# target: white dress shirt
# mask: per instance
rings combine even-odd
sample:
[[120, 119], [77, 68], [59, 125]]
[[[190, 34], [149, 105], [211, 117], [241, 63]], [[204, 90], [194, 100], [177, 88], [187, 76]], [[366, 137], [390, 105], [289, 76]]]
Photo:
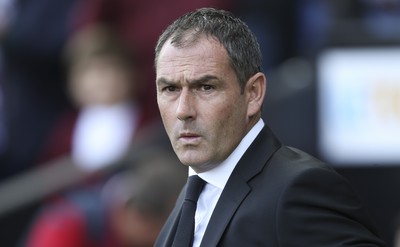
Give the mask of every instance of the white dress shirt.
[[[195, 228], [193, 246], [196, 247], [200, 246], [201, 241], [204, 235], [205, 231], [214, 209], [225, 186], [233, 170], [240, 159], [259, 133], [265, 124], [261, 118], [242, 140], [236, 148], [230, 155], [229, 157], [220, 164], [211, 170], [197, 174], [197, 175], [207, 182], [198, 199], [195, 217]], [[189, 167], [189, 176], [196, 175], [196, 173], [193, 169]]]

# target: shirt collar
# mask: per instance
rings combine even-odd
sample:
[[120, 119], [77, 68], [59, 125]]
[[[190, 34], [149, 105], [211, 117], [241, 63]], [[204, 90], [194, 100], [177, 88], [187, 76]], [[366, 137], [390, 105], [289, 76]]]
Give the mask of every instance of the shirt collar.
[[[220, 164], [214, 168], [208, 171], [197, 174], [204, 180], [208, 183], [214, 185], [222, 190], [225, 186], [233, 170], [240, 159], [251, 144], [260, 132], [264, 126], [264, 122], [261, 118], [259, 120], [241, 141], [234, 151], [229, 155], [227, 159]], [[196, 175], [196, 172], [189, 166], [189, 176]]]

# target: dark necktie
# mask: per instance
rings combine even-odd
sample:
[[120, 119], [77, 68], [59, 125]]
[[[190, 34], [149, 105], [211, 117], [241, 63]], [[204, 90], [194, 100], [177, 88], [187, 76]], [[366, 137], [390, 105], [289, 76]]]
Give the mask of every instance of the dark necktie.
[[192, 246], [193, 242], [194, 230], [194, 218], [197, 204], [197, 200], [206, 182], [196, 175], [188, 177], [188, 183], [187, 187], [184, 201], [182, 205], [180, 218], [179, 221], [173, 244], [172, 247], [185, 247]]

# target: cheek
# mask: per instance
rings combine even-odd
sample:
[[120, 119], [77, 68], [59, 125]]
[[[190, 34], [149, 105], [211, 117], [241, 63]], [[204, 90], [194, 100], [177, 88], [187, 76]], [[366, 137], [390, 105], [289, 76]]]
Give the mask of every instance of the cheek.
[[241, 107], [233, 102], [230, 104], [226, 104], [212, 111], [212, 115], [210, 114], [207, 118], [209, 122], [213, 122], [215, 124], [214, 128], [209, 128], [217, 131], [216, 135], [219, 136], [217, 141], [226, 143], [229, 142], [234, 142], [235, 138], [239, 133], [243, 127], [242, 125], [244, 121], [245, 117], [245, 113]]
[[166, 112], [167, 108], [166, 109], [165, 104], [157, 95], [157, 103], [160, 114], [163, 119], [167, 114]]
[[159, 110], [162, 121], [167, 132], [168, 132], [170, 128], [173, 124], [172, 121], [174, 117], [172, 104], [171, 106], [169, 106], [167, 105], [159, 102], [158, 105]]

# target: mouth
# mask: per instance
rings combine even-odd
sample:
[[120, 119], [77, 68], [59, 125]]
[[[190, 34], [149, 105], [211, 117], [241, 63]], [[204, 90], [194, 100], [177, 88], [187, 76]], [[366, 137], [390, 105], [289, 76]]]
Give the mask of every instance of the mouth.
[[179, 141], [180, 141], [186, 144], [196, 144], [200, 139], [200, 135], [196, 134], [197, 133], [187, 132], [183, 132], [179, 134]]

